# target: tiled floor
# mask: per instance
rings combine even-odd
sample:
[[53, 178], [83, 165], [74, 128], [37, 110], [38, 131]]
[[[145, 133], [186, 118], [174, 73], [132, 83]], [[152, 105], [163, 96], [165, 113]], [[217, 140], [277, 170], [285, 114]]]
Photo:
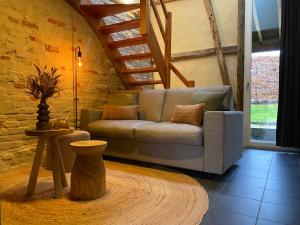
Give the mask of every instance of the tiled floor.
[[[206, 174], [198, 172], [185, 170], [179, 170], [197, 179], [204, 187], [209, 195], [210, 203], [210, 207], [208, 212], [200, 225], [278, 225], [283, 224], [296, 225], [300, 225], [300, 154], [285, 153], [272, 151], [252, 150], [245, 150], [243, 157], [223, 176], [213, 176], [208, 179]], [[165, 167], [157, 166], [152, 164], [146, 164], [149, 166], [164, 169], [169, 169]]]
[[[200, 225], [278, 225], [283, 224], [300, 225], [300, 154], [293, 154], [277, 152], [254, 150], [246, 150], [243, 157], [223, 176], [213, 176], [210, 180], [203, 178], [197, 178], [209, 193], [210, 203], [210, 209]], [[200, 176], [188, 170], [188, 173], [196, 178]]]

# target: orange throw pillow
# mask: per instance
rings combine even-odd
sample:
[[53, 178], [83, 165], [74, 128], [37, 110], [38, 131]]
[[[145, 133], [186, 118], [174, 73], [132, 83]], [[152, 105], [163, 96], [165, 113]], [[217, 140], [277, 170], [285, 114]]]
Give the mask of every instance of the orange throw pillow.
[[138, 105], [128, 106], [118, 106], [108, 105], [104, 105], [102, 120], [137, 120], [138, 118]]
[[171, 118], [171, 122], [174, 123], [181, 123], [194, 125], [199, 126], [202, 120], [204, 114], [204, 110], [206, 106], [205, 102], [200, 104], [190, 105], [177, 105]]

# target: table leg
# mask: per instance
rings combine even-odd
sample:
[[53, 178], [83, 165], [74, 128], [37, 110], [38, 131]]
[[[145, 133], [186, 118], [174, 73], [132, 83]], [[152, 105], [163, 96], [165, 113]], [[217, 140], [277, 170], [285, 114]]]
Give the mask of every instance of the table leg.
[[64, 164], [62, 158], [60, 146], [58, 140], [58, 138], [54, 138], [55, 143], [56, 145], [59, 161], [60, 169], [60, 173], [62, 185], [64, 187], [68, 186], [68, 184], [65, 172]]
[[36, 151], [31, 171], [30, 178], [28, 184], [26, 195], [29, 196], [31, 196], [34, 192], [35, 187], [37, 180], [38, 175], [40, 166], [41, 164], [43, 153], [44, 148], [46, 140], [46, 137], [41, 136], [38, 138], [38, 142]]
[[52, 155], [51, 151], [52, 147], [52, 139], [50, 136], [47, 140], [47, 150], [46, 148], [47, 152], [46, 163], [46, 167], [48, 170], [52, 170], [52, 158], [51, 160], [52, 156], [50, 155]]
[[63, 195], [60, 171], [60, 166], [58, 150], [57, 148], [53, 148], [51, 149], [52, 155], [52, 162], [53, 176], [54, 186], [55, 194], [55, 198], [59, 198]]

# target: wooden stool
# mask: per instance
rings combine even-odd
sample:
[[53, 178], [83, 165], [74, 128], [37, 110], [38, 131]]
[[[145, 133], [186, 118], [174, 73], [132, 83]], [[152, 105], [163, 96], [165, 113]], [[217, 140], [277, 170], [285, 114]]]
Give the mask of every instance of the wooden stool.
[[38, 141], [37, 148], [34, 159], [28, 184], [26, 196], [31, 196], [34, 192], [35, 186], [37, 181], [39, 170], [41, 163], [44, 149], [46, 141], [50, 142], [55, 144], [55, 146], [51, 146], [51, 155], [54, 160], [52, 161], [53, 173], [54, 188], [55, 192], [55, 198], [60, 198], [63, 194], [62, 187], [68, 186], [68, 183], [66, 177], [59, 144], [57, 139], [60, 135], [64, 135], [69, 134], [75, 131], [72, 129], [60, 129], [56, 130], [26, 130], [25, 133], [28, 136], [38, 136]]
[[[89, 140], [90, 140], [90, 135], [87, 131], [75, 130], [73, 133], [59, 136], [57, 139], [59, 143], [63, 162], [65, 171], [67, 173], [72, 171], [73, 165], [74, 164], [76, 155], [75, 154], [70, 148], [70, 143], [78, 141]], [[45, 158], [44, 165], [47, 169], [52, 170], [52, 164], [51, 149], [54, 143], [51, 143], [50, 140], [47, 144], [47, 154]]]
[[106, 176], [104, 164], [101, 152], [105, 151], [107, 143], [106, 141], [88, 140], [86, 141], [82, 141], [74, 142], [70, 144], [71, 148], [76, 154], [75, 162], [71, 174], [71, 197], [78, 200], [89, 200], [96, 199], [103, 196], [106, 192]]

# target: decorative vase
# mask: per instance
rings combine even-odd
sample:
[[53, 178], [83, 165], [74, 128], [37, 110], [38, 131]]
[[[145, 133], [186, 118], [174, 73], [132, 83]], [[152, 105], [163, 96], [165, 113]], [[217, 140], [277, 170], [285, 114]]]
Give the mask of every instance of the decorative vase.
[[49, 115], [50, 111], [48, 110], [49, 106], [46, 103], [46, 98], [41, 98], [40, 104], [38, 106], [38, 110], [37, 112], [38, 114], [37, 118], [38, 122], [36, 124], [36, 129], [39, 130], [46, 130], [51, 129], [49, 122], [50, 118]]

